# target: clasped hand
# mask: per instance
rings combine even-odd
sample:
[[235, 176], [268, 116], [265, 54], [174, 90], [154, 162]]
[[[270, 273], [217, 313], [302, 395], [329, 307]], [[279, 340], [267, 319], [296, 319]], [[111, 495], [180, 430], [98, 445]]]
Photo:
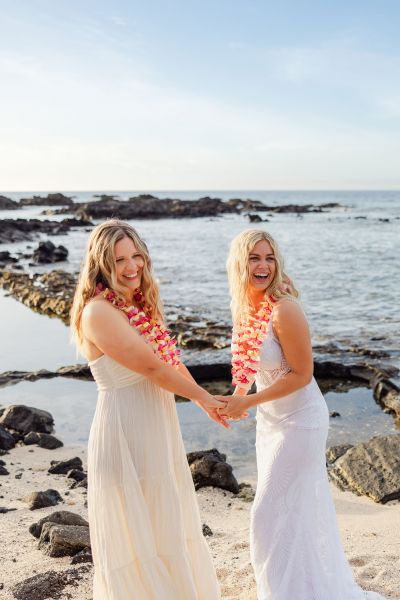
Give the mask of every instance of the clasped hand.
[[225, 406], [217, 409], [219, 414], [223, 418], [234, 420], [241, 420], [248, 417], [250, 415], [247, 411], [246, 400], [246, 396], [235, 395], [227, 396], [220, 396], [218, 395], [214, 397], [220, 401], [225, 402]]

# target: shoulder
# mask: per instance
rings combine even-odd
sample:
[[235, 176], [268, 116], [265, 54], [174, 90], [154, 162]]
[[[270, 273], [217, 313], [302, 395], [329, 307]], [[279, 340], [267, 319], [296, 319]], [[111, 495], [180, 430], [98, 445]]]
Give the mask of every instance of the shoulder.
[[90, 300], [85, 306], [82, 312], [82, 318], [84, 322], [89, 323], [93, 323], [105, 318], [118, 318], [118, 314], [120, 311], [116, 310], [108, 301], [102, 298], [96, 297]]
[[274, 327], [281, 328], [287, 326], [291, 326], [307, 322], [304, 312], [299, 302], [295, 298], [290, 297], [280, 299], [274, 306], [272, 316]]

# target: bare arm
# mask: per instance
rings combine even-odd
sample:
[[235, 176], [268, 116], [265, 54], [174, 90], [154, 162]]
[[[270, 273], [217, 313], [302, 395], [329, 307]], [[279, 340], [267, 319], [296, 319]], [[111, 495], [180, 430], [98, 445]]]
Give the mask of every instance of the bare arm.
[[274, 319], [273, 323], [276, 335], [282, 347], [283, 352], [291, 371], [264, 390], [244, 397], [235, 395], [229, 400], [227, 410], [221, 410], [221, 414], [235, 414], [240, 410], [244, 410], [262, 403], [278, 399], [292, 393], [308, 384], [311, 380], [313, 372], [313, 362], [310, 335], [307, 321], [302, 310], [297, 304], [290, 302], [283, 302], [274, 309]]
[[220, 407], [225, 404], [216, 400], [195, 382], [183, 376], [180, 372], [158, 358], [149, 345], [145, 342], [134, 328], [130, 326], [125, 316], [106, 301], [99, 300], [91, 302], [85, 307], [82, 317], [82, 325], [83, 335], [102, 352], [124, 366], [147, 377], [156, 384], [169, 391], [190, 399], [197, 403], [211, 407]]

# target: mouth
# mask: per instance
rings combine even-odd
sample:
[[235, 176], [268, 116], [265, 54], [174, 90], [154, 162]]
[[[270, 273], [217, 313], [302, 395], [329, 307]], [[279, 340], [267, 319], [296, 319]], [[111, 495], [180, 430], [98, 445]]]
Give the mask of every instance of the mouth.
[[123, 275], [124, 278], [130, 281], [134, 280], [134, 279], [138, 278], [139, 274], [139, 273], [134, 274], [136, 275]]
[[269, 279], [270, 275], [268, 274], [266, 274], [254, 273], [253, 276], [257, 281], [261, 282], [265, 282]]

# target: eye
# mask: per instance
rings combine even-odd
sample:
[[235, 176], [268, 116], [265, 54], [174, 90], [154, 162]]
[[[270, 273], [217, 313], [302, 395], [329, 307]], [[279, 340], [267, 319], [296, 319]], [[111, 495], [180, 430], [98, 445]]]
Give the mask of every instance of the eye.
[[120, 258], [116, 259], [117, 264], [119, 262], [121, 262], [125, 259], [123, 258]]
[[275, 257], [268, 257], [267, 261], [268, 260], [270, 262], [275, 262]]
[[253, 262], [258, 260], [258, 258], [254, 256], [250, 257], [249, 260]]

